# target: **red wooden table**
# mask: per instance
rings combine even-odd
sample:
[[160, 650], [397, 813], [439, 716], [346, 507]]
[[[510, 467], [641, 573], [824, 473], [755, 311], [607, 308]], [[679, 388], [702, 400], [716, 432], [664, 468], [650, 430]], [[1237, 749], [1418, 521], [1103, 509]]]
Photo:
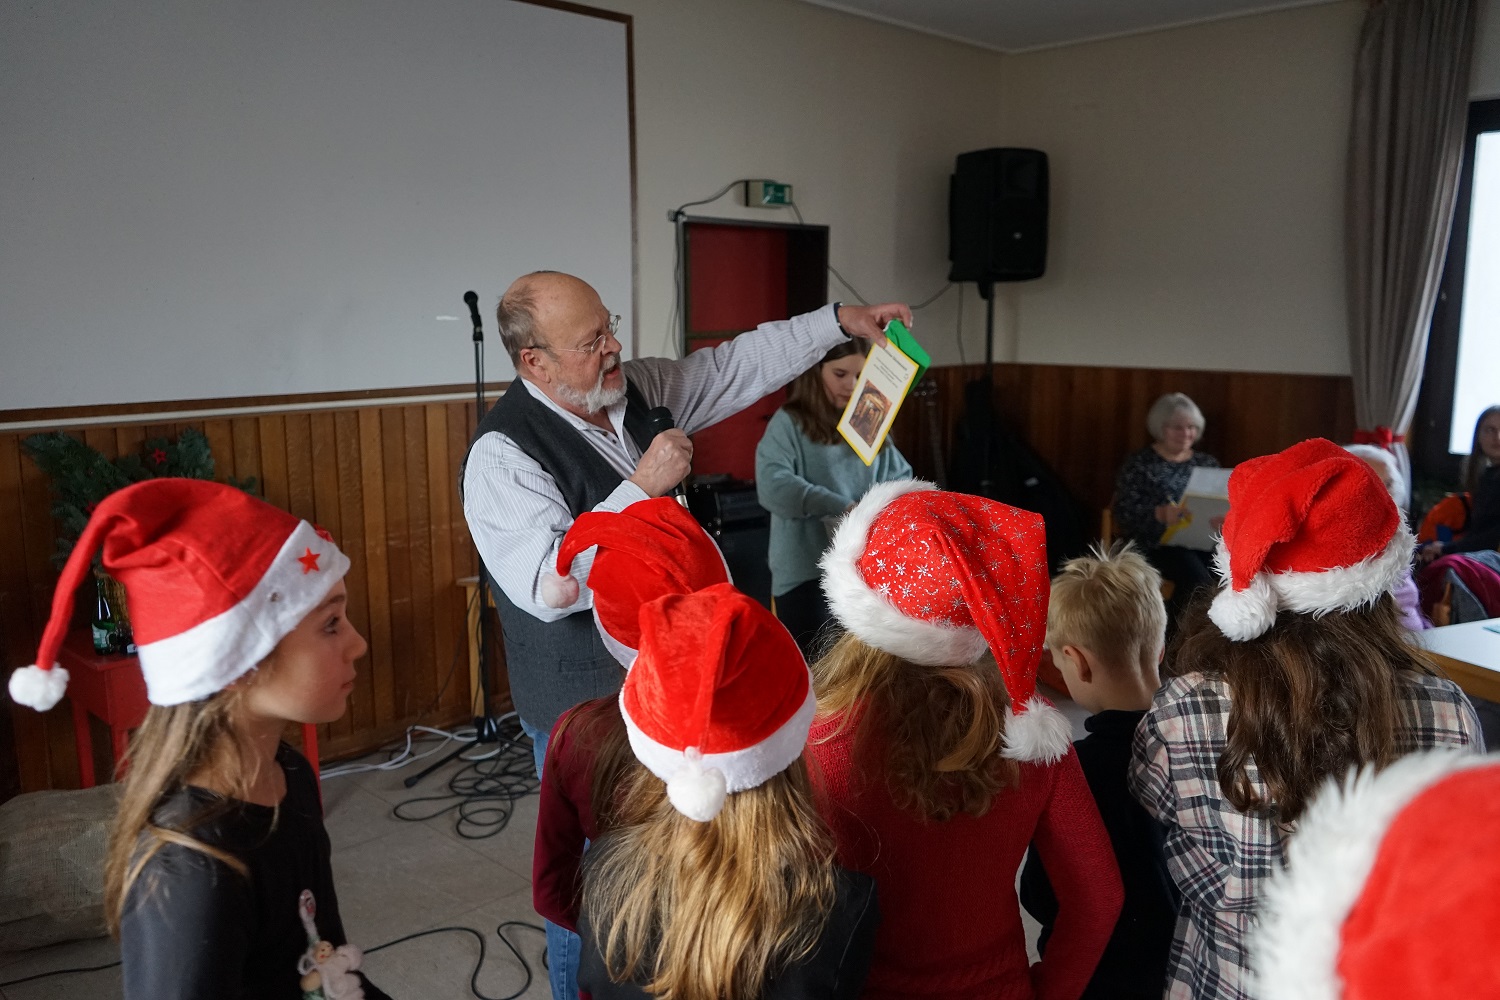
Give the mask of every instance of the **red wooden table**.
[[[76, 631], [68, 634], [58, 660], [70, 674], [66, 691], [72, 707], [81, 786], [87, 788], [96, 785], [89, 714], [99, 717], [109, 728], [116, 763], [122, 760], [128, 743], [128, 733], [143, 722], [149, 704], [138, 658], [132, 655], [99, 655], [94, 651], [90, 633]], [[303, 728], [303, 752], [318, 775], [317, 728], [307, 723]]]

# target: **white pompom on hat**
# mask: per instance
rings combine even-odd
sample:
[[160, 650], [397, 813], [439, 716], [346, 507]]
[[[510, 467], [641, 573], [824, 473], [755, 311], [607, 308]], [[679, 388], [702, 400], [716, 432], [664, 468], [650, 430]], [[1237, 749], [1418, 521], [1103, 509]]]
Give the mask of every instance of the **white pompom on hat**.
[[217, 693], [262, 661], [348, 571], [349, 561], [324, 531], [236, 488], [203, 480], [160, 478], [134, 484], [111, 494], [98, 504], [61, 572], [35, 664], [15, 670], [10, 680], [11, 697], [17, 702], [45, 712], [65, 694], [68, 673], [56, 662], [72, 615], [75, 592], [89, 574], [94, 553], [100, 551], [103, 567], [124, 586], [149, 702], [167, 706], [198, 700]]
[[1493, 937], [1500, 906], [1500, 758], [1444, 749], [1409, 755], [1377, 774], [1372, 768], [1350, 775], [1341, 787], [1330, 782], [1301, 818], [1287, 848], [1287, 867], [1266, 885], [1258, 910], [1258, 925], [1246, 947], [1255, 969], [1256, 995], [1267, 1000], [1436, 1000], [1500, 996], [1500, 962], [1495, 956]]
[[572, 573], [577, 559], [593, 546], [594, 552], [584, 571], [592, 596], [592, 608], [596, 626], [606, 648], [628, 670], [636, 658], [640, 632], [639, 613], [643, 604], [667, 594], [685, 594], [717, 584], [732, 582], [728, 567], [718, 546], [687, 509], [670, 496], [634, 502], [619, 512], [587, 512], [579, 516], [564, 536], [556, 561], [556, 574], [547, 574], [541, 582], [544, 600], [550, 607], [568, 607], [578, 601], [579, 581]]
[[1041, 661], [1050, 588], [1043, 521], [1039, 515], [976, 496], [940, 491], [932, 484], [914, 479], [875, 484], [841, 523], [821, 561], [824, 591], [834, 615], [844, 627], [868, 644], [915, 663], [938, 666], [976, 662], [988, 648], [998, 664], [1010, 701], [1005, 723], [1005, 756], [1024, 761], [1055, 762], [1071, 748], [1071, 727], [1066, 718], [1036, 692], [1036, 674]]
[[622, 686], [620, 705], [631, 747], [639, 762], [667, 784], [668, 798], [680, 813], [700, 823], [715, 818], [729, 795], [757, 787], [786, 769], [802, 755], [816, 707], [810, 672], [792, 636], [768, 610], [727, 583], [683, 595], [666, 595], [641, 608], [639, 657]]
[[1210, 606], [1209, 617], [1231, 641], [1250, 641], [1270, 630], [1280, 610], [1314, 614], [1370, 606], [1394, 587], [1409, 568], [1415, 541], [1383, 483], [1367, 463], [1327, 440], [1311, 438], [1276, 454], [1243, 462], [1230, 474], [1228, 512], [1214, 558], [1223, 587]]

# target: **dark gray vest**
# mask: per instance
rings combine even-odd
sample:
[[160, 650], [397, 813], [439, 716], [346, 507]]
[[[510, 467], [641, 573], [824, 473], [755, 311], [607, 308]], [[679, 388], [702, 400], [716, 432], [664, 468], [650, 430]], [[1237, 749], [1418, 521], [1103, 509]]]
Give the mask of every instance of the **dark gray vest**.
[[[502, 626], [511, 694], [517, 713], [530, 725], [548, 732], [563, 712], [584, 701], [617, 693], [624, 674], [619, 663], [602, 645], [590, 611], [576, 613], [546, 624], [513, 604], [499, 587], [491, 588]], [[557, 485], [574, 518], [598, 505], [617, 488], [624, 478], [566, 421], [537, 400], [517, 378], [480, 422], [470, 446], [486, 433], [500, 432], [541, 465]], [[625, 430], [644, 452], [651, 440], [646, 401], [627, 379]], [[459, 494], [463, 495], [463, 473], [461, 469]]]

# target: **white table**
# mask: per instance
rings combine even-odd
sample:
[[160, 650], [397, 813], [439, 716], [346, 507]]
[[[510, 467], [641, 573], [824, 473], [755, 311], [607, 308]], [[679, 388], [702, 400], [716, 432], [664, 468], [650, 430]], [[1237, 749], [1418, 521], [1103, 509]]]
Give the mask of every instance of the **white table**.
[[1418, 642], [1431, 658], [1468, 694], [1492, 701], [1500, 701], [1500, 634], [1486, 627], [1500, 628], [1500, 618], [1436, 628], [1417, 633]]

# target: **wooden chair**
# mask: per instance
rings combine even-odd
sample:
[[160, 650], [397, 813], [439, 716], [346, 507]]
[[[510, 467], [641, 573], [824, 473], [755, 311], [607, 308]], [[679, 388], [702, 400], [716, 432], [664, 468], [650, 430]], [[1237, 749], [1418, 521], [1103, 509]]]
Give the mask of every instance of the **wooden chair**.
[[[1099, 537], [1101, 546], [1106, 552], [1112, 547], [1115, 540], [1115, 535], [1111, 501], [1110, 505], [1103, 508], [1101, 513]], [[1163, 579], [1160, 589], [1164, 601], [1169, 601], [1175, 590], [1175, 584], [1171, 581]]]

